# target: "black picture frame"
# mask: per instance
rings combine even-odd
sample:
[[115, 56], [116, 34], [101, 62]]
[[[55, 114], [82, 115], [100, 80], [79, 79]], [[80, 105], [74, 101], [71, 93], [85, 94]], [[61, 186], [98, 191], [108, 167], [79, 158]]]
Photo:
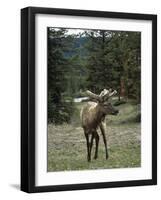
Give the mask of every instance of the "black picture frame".
[[[59, 191], [72, 190], [93, 189], [102, 188], [121, 187], [130, 186], [153, 185], [157, 185], [157, 16], [149, 14], [134, 14], [128, 13], [110, 12], [98, 11], [65, 9], [32, 7], [28, 7], [21, 10], [21, 190], [29, 193], [42, 192]], [[148, 20], [152, 21], [152, 179], [146, 180], [133, 180], [129, 181], [109, 182], [90, 183], [78, 184], [58, 185], [40, 186], [35, 186], [35, 14], [47, 14], [75, 16], [85, 16], [94, 17], [122, 19]]]

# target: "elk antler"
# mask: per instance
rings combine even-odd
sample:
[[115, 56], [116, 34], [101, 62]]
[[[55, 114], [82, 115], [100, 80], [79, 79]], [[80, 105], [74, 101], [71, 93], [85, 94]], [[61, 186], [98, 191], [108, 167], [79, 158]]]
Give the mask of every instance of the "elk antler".
[[112, 93], [112, 89], [106, 90], [108, 89], [104, 89], [100, 94], [99, 96], [100, 96], [103, 101], [107, 100], [111, 97], [114, 96], [117, 92], [115, 89]]
[[88, 90], [87, 89], [86, 93], [89, 97], [100, 102], [102, 100], [100, 96], [95, 94]]
[[109, 97], [111, 97], [115, 95], [116, 93], [117, 95], [117, 91], [115, 90], [109, 94]]
[[112, 89], [106, 90], [108, 89], [104, 89], [100, 94], [101, 95], [97, 95], [88, 90], [86, 92], [87, 95], [94, 100], [96, 100], [100, 102], [103, 102], [109, 99], [110, 97], [114, 96], [117, 92], [115, 89], [112, 93]]
[[99, 97], [100, 95], [101, 99], [102, 97], [106, 96], [111, 92], [109, 90], [105, 89], [100, 93]]

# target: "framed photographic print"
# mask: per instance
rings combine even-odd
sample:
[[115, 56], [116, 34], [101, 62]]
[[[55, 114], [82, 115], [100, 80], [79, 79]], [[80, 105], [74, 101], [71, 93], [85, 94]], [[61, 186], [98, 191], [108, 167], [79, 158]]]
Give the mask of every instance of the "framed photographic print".
[[157, 185], [157, 16], [148, 14], [117, 13], [113, 12], [48, 8], [29, 7], [21, 10], [21, 190], [27, 192], [39, 192], [103, 188], [146, 185]]

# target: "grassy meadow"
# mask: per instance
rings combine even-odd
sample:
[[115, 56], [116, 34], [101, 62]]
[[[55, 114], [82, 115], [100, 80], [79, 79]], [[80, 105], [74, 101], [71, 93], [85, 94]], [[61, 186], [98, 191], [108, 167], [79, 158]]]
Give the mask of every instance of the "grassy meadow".
[[107, 161], [105, 158], [105, 151], [102, 136], [100, 133], [100, 139], [98, 151], [98, 159], [96, 160], [93, 159], [95, 147], [95, 143], [93, 146], [92, 153], [92, 158], [91, 162], [87, 162], [87, 158], [86, 141], [84, 135], [83, 130], [80, 123], [80, 117], [79, 115], [81, 107], [87, 102], [75, 103], [75, 110], [70, 124], [56, 125], [56, 126], [51, 123], [48, 124], [48, 172], [56, 171], [73, 170], [105, 169], [112, 168], [125, 168], [140, 167], [141, 163], [141, 126], [140, 122], [137, 122], [138, 114], [138, 107], [130, 101], [128, 103], [117, 106], [119, 110], [119, 114], [116, 116], [110, 116], [110, 115], [106, 117], [106, 127], [107, 125], [106, 135], [108, 146], [109, 158]]

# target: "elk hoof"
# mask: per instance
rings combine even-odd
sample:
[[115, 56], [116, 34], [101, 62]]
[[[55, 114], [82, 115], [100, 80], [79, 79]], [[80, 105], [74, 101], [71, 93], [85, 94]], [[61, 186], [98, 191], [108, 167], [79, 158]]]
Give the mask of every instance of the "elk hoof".
[[91, 158], [88, 157], [87, 160], [89, 162], [91, 162]]
[[108, 153], [106, 156], [106, 160], [109, 158]]

